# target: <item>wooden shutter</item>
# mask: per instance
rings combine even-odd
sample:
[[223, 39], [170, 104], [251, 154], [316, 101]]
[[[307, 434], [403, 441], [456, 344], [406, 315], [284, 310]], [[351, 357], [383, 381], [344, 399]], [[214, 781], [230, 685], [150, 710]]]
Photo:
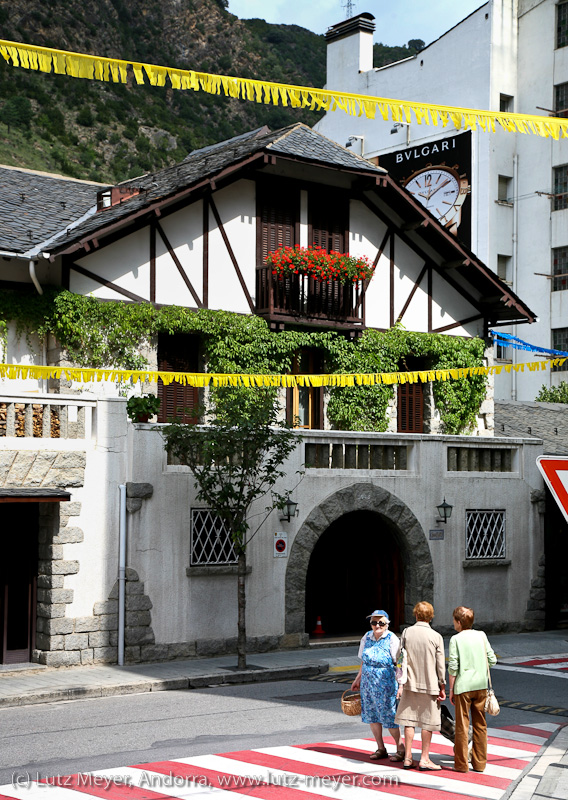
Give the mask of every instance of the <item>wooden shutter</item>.
[[[198, 337], [190, 335], [182, 334], [170, 335], [164, 334], [159, 336], [158, 343], [158, 371], [198, 372]], [[199, 402], [198, 389], [174, 382], [166, 386], [158, 379], [158, 396], [161, 400], [161, 407], [158, 416], [158, 422], [167, 422], [175, 419], [185, 423], [197, 423], [197, 410]]]
[[299, 220], [300, 198], [299, 189], [288, 186], [281, 187], [277, 181], [269, 184], [257, 183], [257, 211], [260, 230], [260, 243], [257, 266], [262, 266], [268, 253], [275, 250], [280, 246], [293, 246], [299, 242]]
[[311, 192], [309, 197], [310, 227], [310, 245], [319, 246], [328, 251], [332, 250], [343, 253], [348, 252], [348, 203], [346, 197], [332, 194], [321, 194], [317, 192]]
[[423, 433], [423, 387], [421, 383], [408, 383], [398, 385], [398, 424], [397, 428], [398, 432], [419, 433]]

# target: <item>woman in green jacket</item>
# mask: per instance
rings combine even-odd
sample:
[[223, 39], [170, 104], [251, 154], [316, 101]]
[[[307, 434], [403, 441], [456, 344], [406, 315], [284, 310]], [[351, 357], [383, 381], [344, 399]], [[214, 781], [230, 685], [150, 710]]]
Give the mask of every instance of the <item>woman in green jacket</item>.
[[487, 725], [484, 711], [488, 680], [488, 665], [493, 666], [497, 660], [484, 632], [472, 629], [474, 618], [473, 609], [461, 606], [455, 609], [453, 613], [454, 627], [457, 632], [450, 640], [448, 670], [449, 674], [450, 700], [455, 706], [455, 718], [454, 769], [459, 772], [468, 772], [468, 736], [470, 711], [473, 730], [473, 739], [471, 759], [472, 767], [476, 772], [484, 772], [487, 759]]

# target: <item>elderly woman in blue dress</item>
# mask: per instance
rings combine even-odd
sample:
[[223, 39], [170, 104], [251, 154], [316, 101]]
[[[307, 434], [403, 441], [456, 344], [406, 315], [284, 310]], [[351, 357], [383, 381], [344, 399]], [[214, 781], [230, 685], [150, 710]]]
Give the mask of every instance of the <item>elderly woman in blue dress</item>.
[[383, 727], [387, 728], [395, 741], [397, 749], [395, 754], [390, 756], [390, 761], [404, 761], [404, 748], [401, 744], [399, 729], [395, 722], [397, 684], [395, 676], [395, 664], [400, 644], [397, 636], [389, 630], [390, 619], [385, 610], [376, 610], [368, 617], [372, 629], [362, 637], [358, 654], [362, 664], [358, 674], [351, 687], [355, 691], [360, 690], [361, 696], [362, 721], [369, 724], [377, 745], [377, 750], [369, 756], [373, 760], [387, 759], [388, 755], [383, 738]]

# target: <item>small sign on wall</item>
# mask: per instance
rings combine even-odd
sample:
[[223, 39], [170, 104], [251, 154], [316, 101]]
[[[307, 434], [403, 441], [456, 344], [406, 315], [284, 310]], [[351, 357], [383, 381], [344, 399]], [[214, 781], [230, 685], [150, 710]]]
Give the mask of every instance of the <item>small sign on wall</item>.
[[274, 558], [283, 557], [287, 557], [287, 532], [276, 532], [274, 535]]
[[432, 540], [444, 540], [444, 530], [442, 529], [432, 529], [430, 530], [429, 531], [429, 539]]

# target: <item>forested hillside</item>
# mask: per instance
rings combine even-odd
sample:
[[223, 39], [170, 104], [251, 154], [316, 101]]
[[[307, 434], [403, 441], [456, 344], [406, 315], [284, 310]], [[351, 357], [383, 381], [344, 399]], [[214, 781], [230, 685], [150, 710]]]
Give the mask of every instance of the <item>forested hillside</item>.
[[[10, 66], [0, 59], [0, 163], [54, 172], [105, 182], [117, 182], [183, 159], [189, 151], [264, 124], [275, 129], [298, 119], [312, 126], [320, 116], [309, 111], [273, 107], [196, 92], [146, 86], [106, 84], [95, 81], [32, 72]], [[295, 25], [272, 25], [258, 19], [240, 20], [228, 12], [224, 0], [91, 0], [88, 4], [67, 0], [0, 0], [0, 34], [3, 39], [129, 60], [302, 85], [323, 86], [325, 82], [325, 38]], [[403, 47], [375, 46], [376, 66], [414, 54], [424, 43], [415, 39]]]

